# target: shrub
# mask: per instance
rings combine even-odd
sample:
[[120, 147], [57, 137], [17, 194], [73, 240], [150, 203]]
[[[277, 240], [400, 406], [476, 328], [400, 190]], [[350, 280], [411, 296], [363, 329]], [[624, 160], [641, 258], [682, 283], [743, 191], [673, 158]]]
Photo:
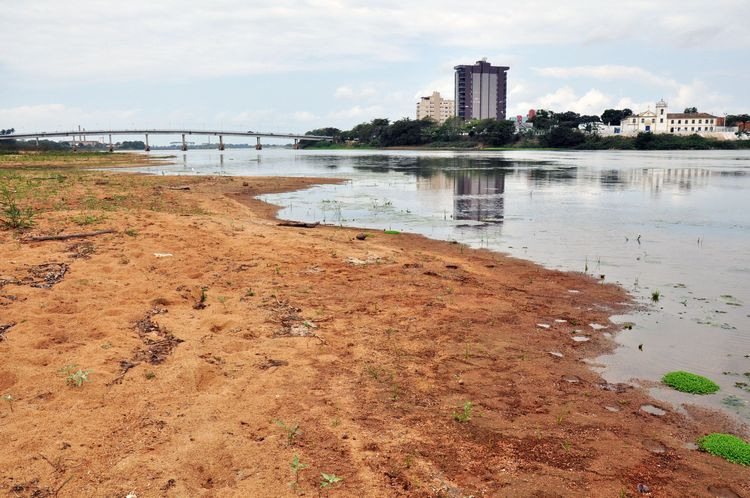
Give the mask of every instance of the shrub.
[[702, 437], [697, 442], [701, 450], [723, 458], [728, 461], [746, 466], [750, 466], [750, 444], [731, 434], [713, 433]]
[[663, 383], [679, 391], [695, 394], [709, 394], [717, 392], [720, 389], [718, 385], [709, 379], [695, 374], [683, 371], [674, 371], [666, 374], [662, 379]]

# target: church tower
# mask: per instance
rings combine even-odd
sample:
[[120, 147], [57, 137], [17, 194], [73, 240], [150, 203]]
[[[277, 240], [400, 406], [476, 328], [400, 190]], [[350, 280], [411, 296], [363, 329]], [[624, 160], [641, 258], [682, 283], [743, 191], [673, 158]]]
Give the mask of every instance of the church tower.
[[662, 99], [656, 103], [656, 111], [655, 109], [656, 117], [654, 131], [657, 133], [667, 133], [669, 129], [668, 114], [668, 106], [666, 102]]

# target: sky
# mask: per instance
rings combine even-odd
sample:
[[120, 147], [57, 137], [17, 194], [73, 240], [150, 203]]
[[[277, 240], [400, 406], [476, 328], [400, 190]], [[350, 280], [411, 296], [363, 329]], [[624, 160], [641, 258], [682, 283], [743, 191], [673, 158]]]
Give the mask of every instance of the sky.
[[508, 66], [508, 115], [525, 114], [531, 107], [598, 115], [605, 109], [628, 107], [641, 112], [663, 97], [677, 113], [689, 106], [717, 114], [750, 112], [750, 11], [747, 0], [599, 0], [452, 1], [328, 0], [256, 2], [252, 0], [99, 0], [0, 0], [0, 127], [32, 132], [82, 128], [181, 127], [280, 132], [301, 132], [329, 125], [344, 129], [374, 118], [414, 118], [417, 98], [435, 90], [452, 99], [454, 66], [485, 58], [493, 64]]

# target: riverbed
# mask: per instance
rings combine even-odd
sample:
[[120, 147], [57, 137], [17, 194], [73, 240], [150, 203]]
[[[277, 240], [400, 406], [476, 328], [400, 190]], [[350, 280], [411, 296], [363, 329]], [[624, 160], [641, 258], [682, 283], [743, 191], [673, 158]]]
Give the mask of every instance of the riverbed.
[[[262, 196], [263, 200], [283, 206], [278, 216], [288, 219], [416, 233], [498, 251], [560, 270], [586, 272], [605, 282], [619, 283], [635, 297], [639, 307], [628, 316], [615, 316], [613, 320], [628, 327], [614, 337], [618, 345], [612, 353], [591, 360], [592, 366], [609, 382], [630, 382], [648, 387], [653, 395], [676, 405], [687, 402], [721, 409], [744, 421], [750, 420], [750, 254], [750, 151], [568, 152], [537, 151], [469, 152], [425, 151], [313, 151], [232, 149], [224, 152], [201, 150], [178, 153], [174, 164], [146, 170], [152, 173], [337, 177], [349, 180], [340, 185], [321, 185], [300, 191]], [[658, 380], [668, 371], [684, 369], [707, 376], [722, 386], [718, 394], [701, 397], [686, 395], [658, 387]], [[619, 326], [593, 327], [589, 324], [572, 324], [564, 332], [579, 337], [613, 333]]]

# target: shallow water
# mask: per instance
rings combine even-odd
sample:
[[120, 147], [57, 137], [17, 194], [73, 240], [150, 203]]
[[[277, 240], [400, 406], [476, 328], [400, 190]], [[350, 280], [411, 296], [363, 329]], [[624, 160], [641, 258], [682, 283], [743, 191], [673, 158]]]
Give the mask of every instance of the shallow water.
[[[633, 328], [618, 334], [615, 353], [594, 359], [606, 381], [621, 382], [636, 379], [657, 380], [668, 371], [682, 369], [706, 375], [723, 387], [716, 395], [697, 397], [655, 387], [652, 394], [671, 403], [690, 402], [721, 408], [744, 420], [750, 419], [750, 249], [750, 151], [608, 152], [566, 152], [522, 151], [486, 153], [367, 151], [312, 151], [232, 149], [221, 154], [214, 150], [178, 153], [175, 165], [148, 169], [161, 173], [340, 177], [350, 179], [346, 184], [317, 186], [304, 191], [263, 196], [266, 200], [286, 207], [279, 213], [282, 218], [421, 233], [437, 239], [453, 240], [530, 259], [551, 268], [586, 272], [623, 285], [646, 309], [614, 320], [633, 323]], [[611, 332], [620, 328], [612, 325], [600, 330], [587, 327], [586, 336]], [[540, 322], [552, 323], [556, 317], [539, 317]], [[658, 290], [659, 302], [651, 299]]]

